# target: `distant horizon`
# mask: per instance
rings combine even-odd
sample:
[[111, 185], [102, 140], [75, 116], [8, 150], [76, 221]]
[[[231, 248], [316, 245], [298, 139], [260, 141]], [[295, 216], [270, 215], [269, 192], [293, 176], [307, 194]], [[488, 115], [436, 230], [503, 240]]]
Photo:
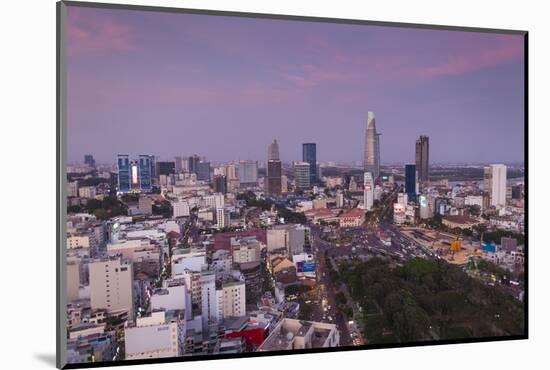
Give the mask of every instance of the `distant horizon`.
[[[509, 166], [525, 165], [524, 161], [493, 161], [489, 162], [430, 162], [430, 167], [435, 166], [480, 166], [496, 164], [503, 164]], [[256, 161], [262, 163], [267, 163], [267, 159], [244, 158], [240, 159], [236, 159], [214, 160], [206, 158], [206, 161], [211, 163], [211, 166], [226, 164], [242, 161]], [[362, 161], [347, 161], [321, 160], [317, 159], [317, 164], [321, 164], [329, 162], [334, 162], [338, 165], [353, 165], [362, 166]], [[170, 157], [155, 157], [156, 162], [174, 162], [176, 157], [188, 158], [196, 154], [195, 153], [190, 155], [177, 155]], [[381, 167], [395, 166], [409, 164], [415, 164], [414, 162], [406, 161], [397, 161], [393, 162], [382, 162]], [[85, 153], [92, 155], [97, 164], [104, 165], [116, 165], [116, 154], [112, 162], [98, 160], [93, 153]], [[141, 153], [132, 154], [126, 153], [118, 153], [120, 154], [129, 155], [131, 160], [138, 159], [138, 155], [155, 155], [150, 153], [143, 152]], [[84, 157], [80, 160], [68, 161], [66, 165], [84, 165]], [[281, 160], [282, 164], [303, 161], [300, 159], [296, 159], [294, 160]], [[199, 154], [197, 154], [200, 157], [204, 157]]]
[[112, 162], [118, 153], [139, 153], [144, 146], [160, 158], [170, 158], [172, 152], [195, 153], [217, 163], [227, 161], [227, 153], [236, 159], [266, 160], [268, 145], [277, 138], [282, 162], [301, 160], [302, 143], [316, 142], [318, 162], [362, 163], [368, 111], [374, 112], [380, 139], [382, 165], [414, 162], [415, 140], [422, 135], [430, 137], [430, 163], [524, 163], [524, 48], [522, 35], [280, 20], [110, 9], [99, 9], [69, 6], [67, 22], [67, 126], [68, 162], [81, 162], [84, 154], [93, 154], [97, 162]]

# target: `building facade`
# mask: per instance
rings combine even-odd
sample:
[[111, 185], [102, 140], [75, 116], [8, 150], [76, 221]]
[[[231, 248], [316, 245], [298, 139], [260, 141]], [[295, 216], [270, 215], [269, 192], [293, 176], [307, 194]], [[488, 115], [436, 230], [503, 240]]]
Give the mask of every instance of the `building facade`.
[[280, 160], [269, 159], [267, 167], [267, 191], [268, 195], [272, 196], [276, 196], [281, 194], [282, 190], [282, 166]]
[[92, 309], [106, 309], [109, 311], [123, 310], [127, 311], [130, 319], [134, 317], [133, 269], [132, 262], [128, 260], [124, 260], [119, 257], [107, 258], [94, 261], [89, 264], [90, 301]]
[[414, 197], [418, 191], [417, 187], [417, 172], [416, 165], [414, 164], [406, 164], [405, 167], [405, 191], [409, 197]]
[[249, 186], [253, 186], [257, 185], [258, 179], [258, 165], [257, 161], [244, 160], [239, 162], [239, 180], [241, 185]]
[[425, 136], [420, 136], [416, 142], [415, 151], [416, 167], [418, 174], [418, 181], [424, 183], [429, 182], [429, 137]]
[[294, 163], [294, 167], [295, 185], [296, 189], [300, 190], [307, 189], [311, 187], [311, 178], [310, 174], [311, 168], [310, 164], [306, 162], [298, 162]]
[[372, 173], [368, 172], [364, 172], [364, 209], [367, 210], [371, 210], [373, 206], [374, 200], [374, 181]]
[[377, 133], [376, 126], [375, 117], [373, 112], [368, 112], [367, 117], [367, 126], [365, 139], [364, 162], [364, 171], [372, 173], [375, 180], [379, 177], [380, 173], [380, 153], [379, 134]]
[[303, 143], [303, 156], [302, 161], [308, 163], [310, 168], [309, 172], [310, 180], [310, 184], [315, 184], [317, 181], [317, 172], [316, 149], [316, 143]]

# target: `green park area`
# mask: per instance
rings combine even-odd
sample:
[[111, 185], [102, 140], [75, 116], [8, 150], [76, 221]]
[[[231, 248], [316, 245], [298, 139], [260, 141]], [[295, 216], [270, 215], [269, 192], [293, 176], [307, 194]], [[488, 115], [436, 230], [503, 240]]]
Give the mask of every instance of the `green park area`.
[[400, 266], [393, 266], [390, 262], [377, 258], [366, 261], [350, 261], [340, 262], [337, 270], [332, 268], [329, 272], [332, 278], [346, 285], [353, 300], [361, 306], [362, 320], [362, 328], [369, 343], [406, 342], [414, 341], [477, 338], [496, 336], [520, 335], [524, 333], [524, 315], [522, 303], [498, 286], [490, 286], [479, 280], [470, 277], [459, 267], [440, 260], [413, 259]]

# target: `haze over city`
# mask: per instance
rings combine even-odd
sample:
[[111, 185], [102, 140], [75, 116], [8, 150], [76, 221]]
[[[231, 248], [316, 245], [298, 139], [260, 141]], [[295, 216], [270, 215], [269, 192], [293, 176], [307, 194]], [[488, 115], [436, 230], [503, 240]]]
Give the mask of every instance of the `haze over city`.
[[266, 147], [275, 137], [279, 143], [281, 160], [301, 159], [302, 142], [316, 142], [318, 161], [362, 162], [367, 111], [376, 113], [382, 163], [414, 162], [414, 140], [420, 135], [429, 135], [432, 162], [522, 162], [524, 149], [523, 38], [519, 35], [443, 31], [227, 17], [79, 8], [68, 8], [67, 53], [68, 161], [80, 161], [85, 153], [93, 153], [98, 161], [114, 162], [117, 153], [150, 153], [162, 158], [198, 153], [212, 161], [266, 158]]
[[66, 203], [60, 224], [67, 236], [62, 255], [65, 294], [60, 305], [66, 308], [62, 358], [68, 365], [172, 358], [186, 359], [270, 352], [405, 345], [502, 338], [526, 339], [526, 225], [527, 189], [524, 159], [524, 35], [519, 32], [487, 33], [197, 15], [97, 9], [67, 5], [66, 41], [68, 158], [64, 168]]

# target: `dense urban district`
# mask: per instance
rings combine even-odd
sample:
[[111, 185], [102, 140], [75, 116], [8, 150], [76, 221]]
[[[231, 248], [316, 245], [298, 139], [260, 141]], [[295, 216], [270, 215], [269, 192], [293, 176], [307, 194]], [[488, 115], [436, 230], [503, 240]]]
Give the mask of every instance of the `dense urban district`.
[[411, 165], [380, 163], [380, 138], [373, 113], [368, 112], [364, 148], [357, 148], [357, 163], [317, 162], [317, 143], [304, 143], [302, 160], [281, 162], [277, 140], [266, 146], [267, 154], [263, 160], [231, 160], [215, 163], [197, 155], [161, 160], [150, 154], [119, 154], [111, 164], [98, 164], [91, 153], [82, 162], [67, 165], [66, 282], [67, 362], [80, 363], [265, 351], [281, 351], [331, 347], [522, 335], [524, 328], [525, 185], [523, 163], [446, 165], [431, 161], [428, 135], [411, 139]]

